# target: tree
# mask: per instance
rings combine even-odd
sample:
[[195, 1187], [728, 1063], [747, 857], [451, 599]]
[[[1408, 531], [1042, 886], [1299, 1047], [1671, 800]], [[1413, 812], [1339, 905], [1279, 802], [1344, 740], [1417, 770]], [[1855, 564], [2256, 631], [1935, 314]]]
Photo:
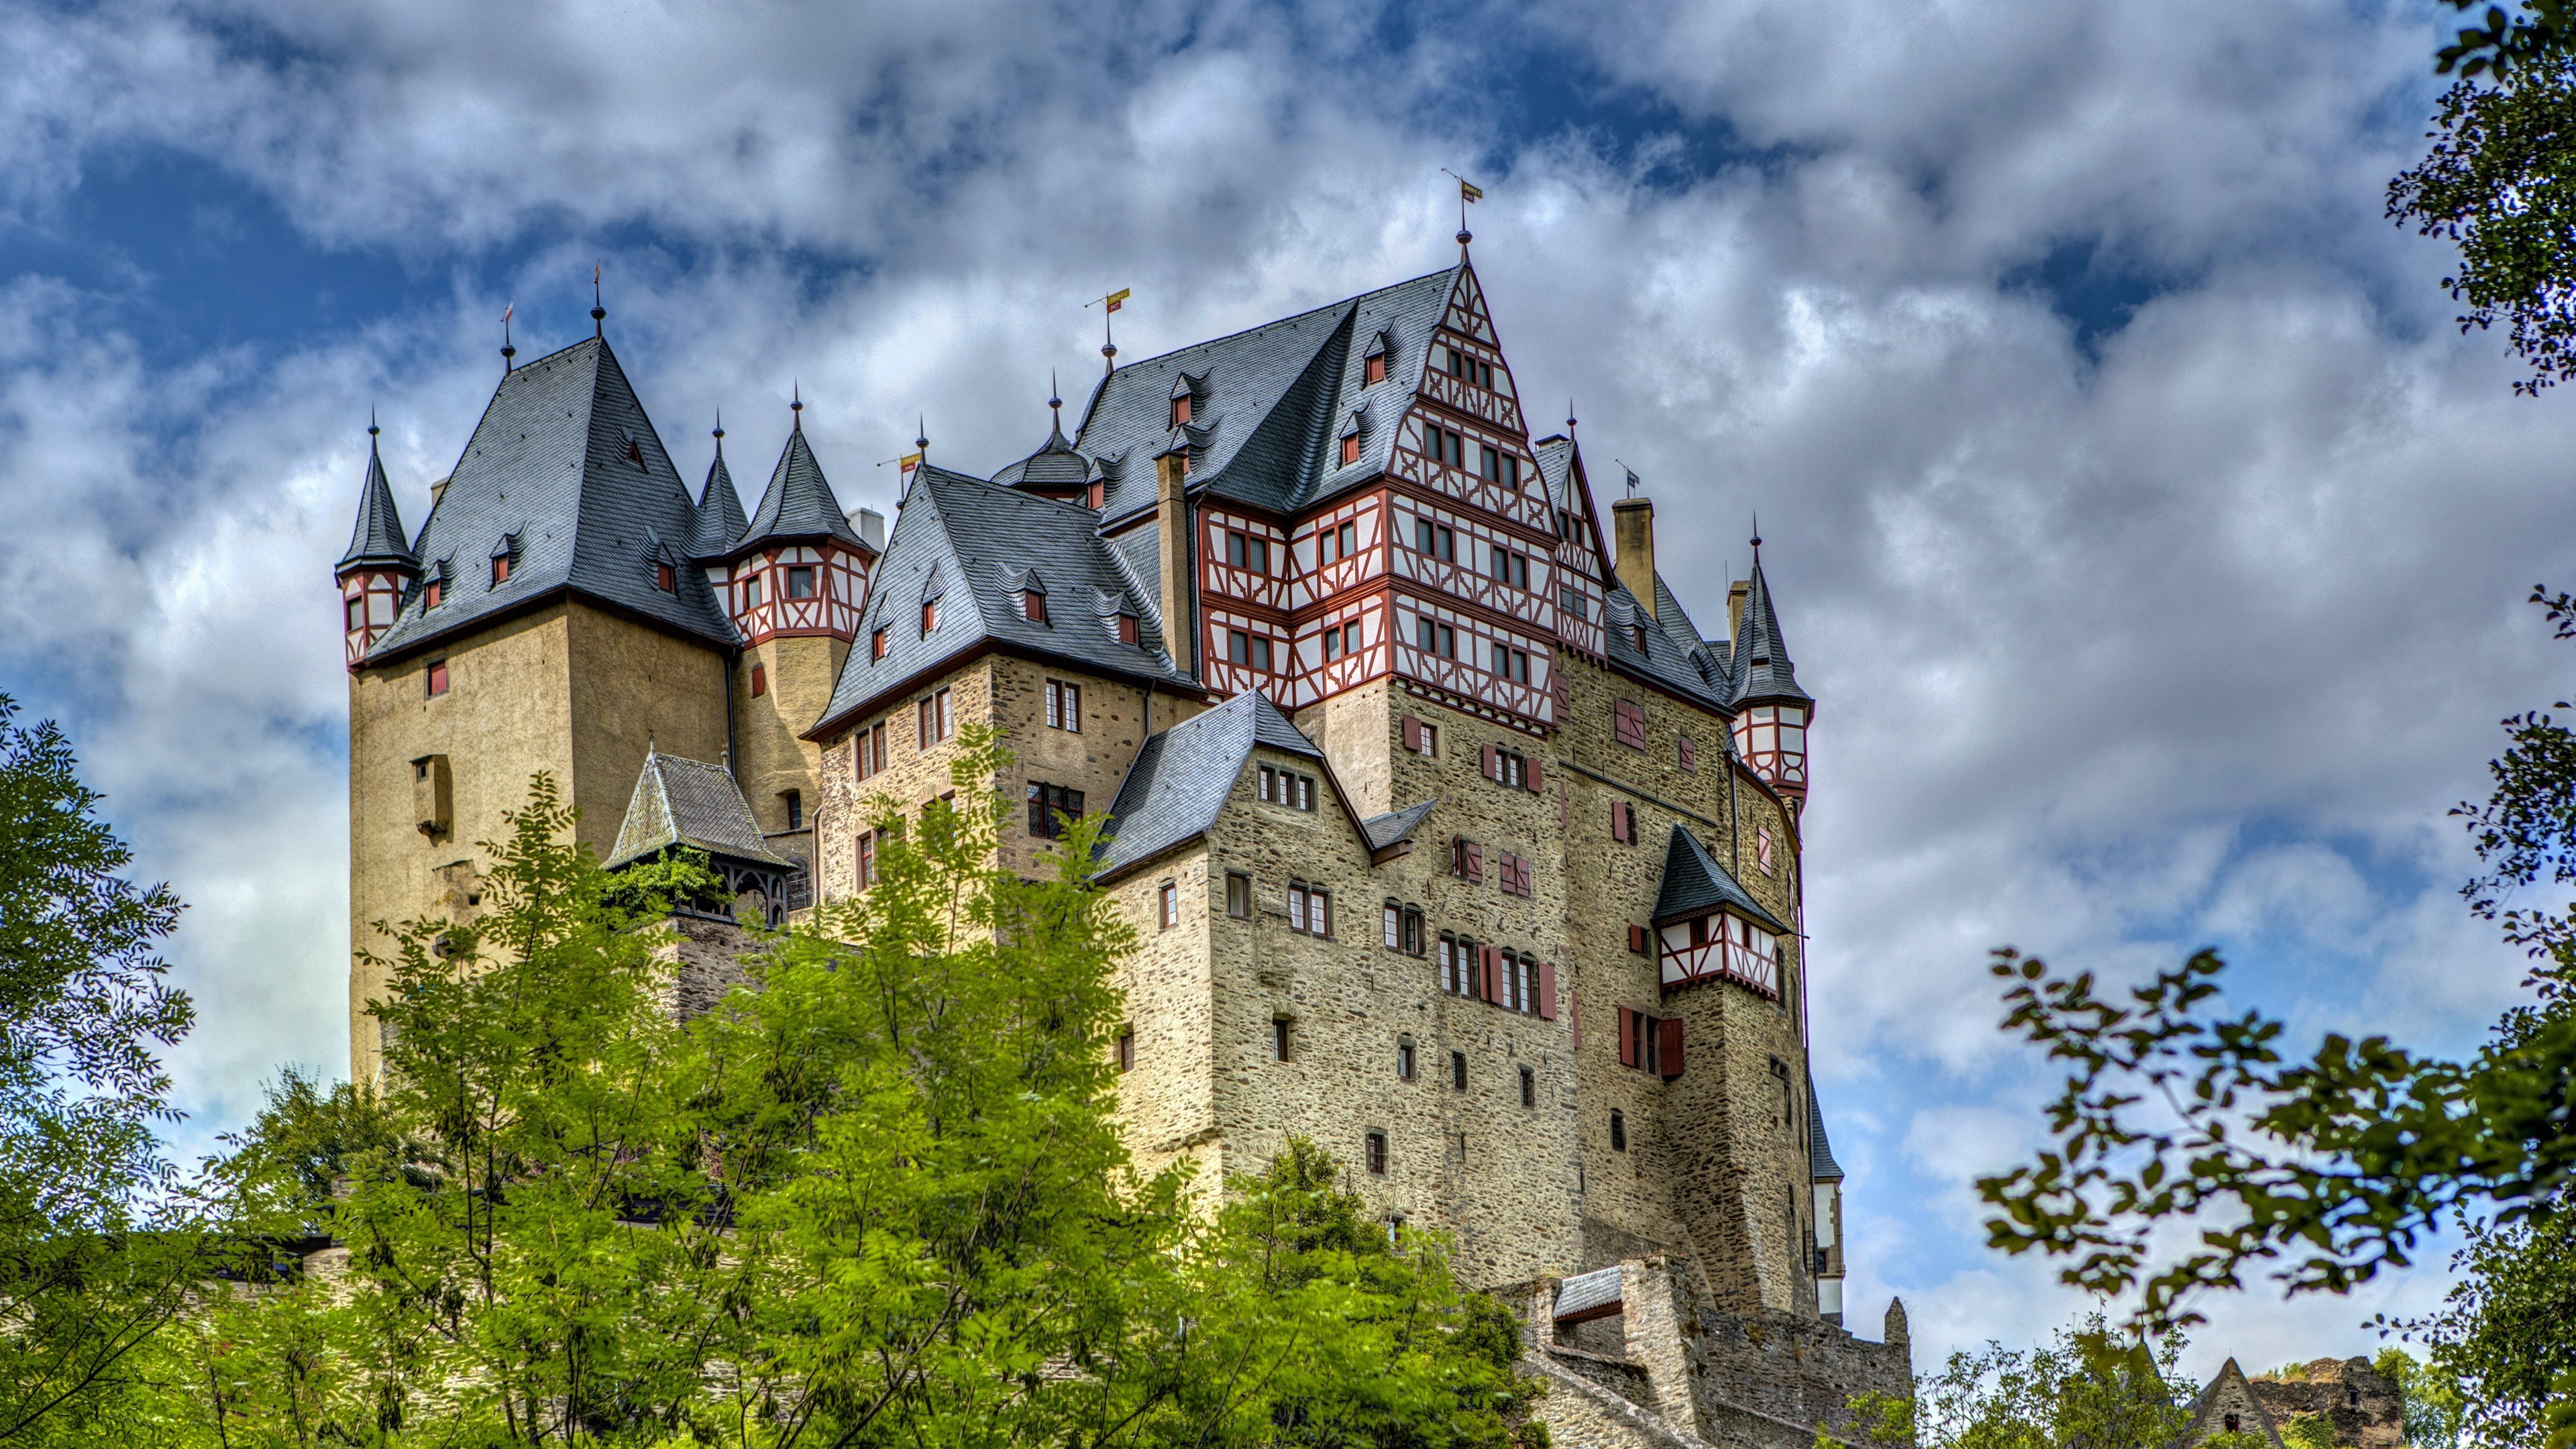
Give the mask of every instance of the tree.
[[1122, 1011], [1110, 974], [1136, 932], [1090, 877], [1098, 820], [1070, 827], [1040, 881], [1003, 869], [998, 848], [1012, 804], [989, 787], [1009, 761], [986, 731], [961, 731], [955, 795], [907, 817], [877, 801], [878, 880], [863, 896], [824, 904], [810, 925], [762, 939], [745, 986], [693, 1022], [672, 1019], [662, 914], [708, 885], [668, 869], [617, 878], [565, 842], [572, 819], [544, 779], [492, 854], [480, 922], [413, 921], [394, 930], [384, 1092], [320, 1091], [291, 1077], [225, 1167], [235, 1226], [254, 1242], [324, 1226], [348, 1243], [347, 1271], [227, 1295], [178, 1343], [157, 1418], [181, 1441], [638, 1445], [1207, 1446], [1290, 1443], [1436, 1449], [1539, 1443], [1511, 1374], [1518, 1328], [1500, 1306], [1458, 1291], [1437, 1239], [1391, 1236], [1332, 1186], [1333, 1163], [1301, 1142], [1212, 1214], [1193, 1204], [1183, 1171], [1138, 1172], [1118, 1132], [1111, 1040]]
[[1954, 1351], [1938, 1373], [1918, 1375], [1912, 1400], [1872, 1394], [1855, 1399], [1851, 1418], [1866, 1441], [1882, 1445], [1919, 1445], [1921, 1449], [2167, 1449], [2189, 1426], [2196, 1389], [2176, 1371], [2186, 1340], [2177, 1333], [2150, 1343], [2117, 1335], [2098, 1312], [2056, 1331], [2050, 1344], [2023, 1351], [1990, 1342], [1980, 1351]]
[[2383, 1348], [2372, 1360], [2373, 1369], [2398, 1384], [2404, 1396], [2404, 1442], [2413, 1449], [2455, 1449], [2459, 1441], [2464, 1402], [2457, 1377], [2439, 1362], [2428, 1364], [2401, 1347]]
[[[2432, 1361], [2419, 1372], [2424, 1388], [2409, 1385], [2409, 1441], [2424, 1446], [2447, 1425], [2450, 1435], [2492, 1444], [2537, 1444], [2546, 1434], [2554, 1384], [2576, 1370], [2576, 1242], [2576, 1217], [2563, 1213], [2545, 1222], [2527, 1221], [2503, 1225], [2474, 1221], [2466, 1225], [2469, 1242], [2453, 1260], [2460, 1274], [2440, 1309], [2404, 1324], [2408, 1336], [2425, 1343]], [[2432, 1412], [2420, 1439], [2415, 1421], [2419, 1403]]]
[[[2420, 1238], [2452, 1215], [2483, 1224], [2467, 1259], [2473, 1278], [2453, 1305], [2453, 1339], [2435, 1333], [2436, 1361], [2462, 1378], [2473, 1433], [2486, 1423], [2489, 1377], [2504, 1415], [2528, 1426], [2561, 1415], [2557, 1443], [2576, 1443], [2576, 1385], [2559, 1320], [2526, 1339], [2479, 1330], [2484, 1359], [2443, 1358], [2444, 1342], [2466, 1343], [2496, 1304], [2549, 1302], [2545, 1254], [2567, 1234], [2576, 1183], [2576, 906], [2507, 908], [2508, 892], [2576, 884], [2576, 737], [2546, 713], [2507, 719], [2508, 749], [2494, 761], [2491, 798], [2459, 807], [2487, 873], [2464, 888], [2470, 904], [2530, 954], [2529, 1001], [2506, 1012], [2480, 1050], [2462, 1061], [2415, 1053], [2384, 1038], [2330, 1036], [2303, 1058], [2284, 1054], [2282, 1023], [2257, 1009], [2231, 1014], [2217, 1008], [2224, 962], [2207, 950], [2125, 993], [2100, 993], [2090, 972], [2059, 976], [2037, 960], [1999, 951], [1994, 971], [2008, 982], [2006, 1027], [2071, 1067], [2049, 1115], [2057, 1142], [2030, 1163], [1979, 1182], [2001, 1214], [1988, 1224], [1994, 1246], [2069, 1258], [2061, 1278], [2102, 1294], [2141, 1290], [2136, 1323], [2153, 1330], [2200, 1320], [2191, 1296], [2264, 1270], [2289, 1293], [2343, 1292], [2411, 1259]], [[2219, 1220], [2173, 1261], [2159, 1261], [2151, 1239], [2159, 1223], [2207, 1213]], [[2576, 637], [2576, 599], [2534, 591], [2563, 639]]]
[[137, 887], [121, 875], [132, 855], [95, 812], [102, 798], [79, 781], [74, 753], [56, 725], [19, 726], [15, 702], [0, 694], [0, 1298], [11, 1310], [0, 1318], [0, 1440], [96, 1439], [131, 1383], [132, 1356], [180, 1306], [196, 1250], [187, 1219], [166, 1206], [174, 1168], [160, 1153], [153, 1126], [176, 1117], [157, 1051], [178, 1041], [194, 1019], [188, 996], [170, 985], [154, 944], [174, 931], [181, 905], [165, 886]]

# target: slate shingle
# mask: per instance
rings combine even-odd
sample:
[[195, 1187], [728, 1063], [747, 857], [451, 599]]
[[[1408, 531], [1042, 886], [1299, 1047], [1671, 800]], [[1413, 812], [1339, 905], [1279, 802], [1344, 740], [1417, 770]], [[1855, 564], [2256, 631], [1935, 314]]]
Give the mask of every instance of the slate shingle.
[[832, 538], [854, 549], [868, 548], [848, 520], [801, 431], [801, 416], [780, 455], [762, 501], [730, 552], [741, 553], [771, 541]]
[[1685, 827], [1673, 826], [1652, 921], [1658, 926], [1723, 907], [1731, 909], [1778, 935], [1790, 934], [1790, 930], [1762, 907]]
[[1812, 697], [1798, 685], [1757, 551], [1732, 652], [1732, 677], [1729, 704], [1737, 708], [1759, 703], [1812, 703]]
[[716, 855], [792, 869], [798, 864], [771, 853], [732, 775], [720, 766], [649, 752], [606, 865], [612, 869], [671, 846], [691, 846]]
[[374, 427], [370, 427], [370, 451], [361, 499], [349, 545], [336, 568], [342, 574], [356, 568], [377, 567], [416, 568], [418, 561], [406, 539], [396, 504], [377, 449]]
[[1104, 830], [1100, 870], [1105, 874], [1138, 864], [1211, 829], [1257, 744], [1322, 762], [1322, 753], [1258, 690], [1241, 693], [1216, 707], [1149, 739], [1123, 780]]
[[690, 558], [704, 560], [724, 557], [749, 528], [748, 520], [729, 474], [719, 435], [714, 456], [697, 505], [696, 524], [688, 549]]

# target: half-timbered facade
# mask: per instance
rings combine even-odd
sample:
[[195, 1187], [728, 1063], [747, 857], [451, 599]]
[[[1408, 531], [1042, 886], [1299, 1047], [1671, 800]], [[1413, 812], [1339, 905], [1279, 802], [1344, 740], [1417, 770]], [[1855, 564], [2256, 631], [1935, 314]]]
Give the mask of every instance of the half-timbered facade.
[[[1039, 870], [1070, 815], [1106, 815], [1099, 880], [1133, 912], [1144, 944], [1124, 970], [1120, 1108], [1141, 1161], [1197, 1163], [1210, 1185], [1258, 1167], [1294, 1133], [1330, 1147], [1387, 1221], [1440, 1227], [1473, 1282], [1531, 1284], [1658, 1254], [1690, 1257], [1717, 1308], [1840, 1333], [1840, 1186], [1809, 1081], [1801, 819], [1814, 700], [1798, 686], [1759, 554], [1729, 598], [1725, 635], [1705, 636], [1655, 566], [1652, 502], [1625, 498], [1602, 518], [1572, 428], [1532, 439], [1518, 379], [1472, 266], [1459, 266], [1105, 372], [1067, 431], [1055, 398], [1044, 443], [990, 476], [921, 464], [891, 529], [843, 511], [795, 416], [759, 506], [746, 517], [718, 446], [696, 500], [686, 497], [621, 379], [590, 410], [559, 406], [566, 366], [614, 370], [598, 340], [505, 377], [494, 412], [556, 436], [505, 441], [486, 423], [419, 541], [405, 541], [373, 459], [342, 577], [353, 687], [401, 697], [419, 664], [464, 667], [515, 627], [498, 577], [452, 613], [422, 583], [495, 530], [527, 541], [528, 598], [591, 599], [688, 652], [695, 692], [619, 714], [627, 793], [638, 761], [701, 792], [729, 779], [742, 798], [690, 807], [725, 826], [731, 856], [782, 872], [764, 896], [790, 911], [868, 891], [882, 818], [940, 796], [964, 726], [999, 729], [1015, 758], [998, 787], [1029, 808], [1006, 851], [1015, 868]], [[518, 466], [585, 468], [581, 489], [504, 507]], [[409, 723], [353, 747], [353, 772], [413, 757]], [[498, 746], [471, 772], [503, 778], [544, 754]], [[628, 855], [689, 837], [655, 823], [626, 832]], [[620, 679], [678, 677], [647, 650]], [[1563, 1332], [1602, 1317], [1589, 1298]]]

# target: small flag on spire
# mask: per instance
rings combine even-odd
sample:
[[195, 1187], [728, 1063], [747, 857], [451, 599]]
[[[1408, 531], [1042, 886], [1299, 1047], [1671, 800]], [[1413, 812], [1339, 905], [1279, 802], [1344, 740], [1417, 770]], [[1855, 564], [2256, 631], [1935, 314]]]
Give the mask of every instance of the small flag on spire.
[[1480, 201], [1483, 194], [1480, 188], [1460, 177], [1459, 181], [1461, 197], [1465, 203], [1474, 203]]
[[919, 451], [901, 456], [898, 461], [901, 474], [908, 476], [918, 469], [924, 460], [924, 454]]
[[1121, 289], [1107, 296], [1104, 300], [1107, 312], [1112, 313], [1122, 309], [1124, 302], [1132, 295], [1132, 289]]

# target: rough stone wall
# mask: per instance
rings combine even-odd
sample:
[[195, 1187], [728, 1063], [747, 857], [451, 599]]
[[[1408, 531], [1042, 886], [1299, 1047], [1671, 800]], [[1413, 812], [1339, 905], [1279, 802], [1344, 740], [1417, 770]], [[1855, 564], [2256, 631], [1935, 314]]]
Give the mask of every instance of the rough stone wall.
[[670, 966], [663, 997], [677, 1019], [686, 1022], [714, 1007], [731, 989], [747, 980], [746, 958], [759, 947], [754, 934], [735, 922], [696, 916], [674, 916], [667, 921], [673, 937], [656, 950], [654, 958]]
[[[1148, 714], [1153, 731], [1165, 729], [1200, 712], [1199, 703], [1158, 692], [1148, 701], [1145, 686], [1008, 656], [989, 659], [992, 722], [1003, 731], [1016, 759], [1002, 786], [1015, 801], [1023, 799], [1026, 784], [1038, 781], [1082, 790], [1087, 814], [1107, 811], [1145, 739]], [[1013, 868], [1027, 874], [1039, 874], [1038, 860], [1048, 841], [1029, 832], [1024, 810], [1004, 828], [1005, 852]], [[1046, 726], [1046, 684], [1052, 680], [1079, 688], [1081, 729], [1073, 732]]]
[[[956, 733], [971, 723], [992, 723], [992, 660], [987, 656], [924, 684], [822, 743], [820, 758], [819, 868], [815, 876], [818, 899], [841, 899], [855, 892], [856, 841], [885, 800], [908, 817], [917, 817], [924, 804], [954, 789], [950, 773], [956, 752]], [[941, 688], [951, 689], [951, 737], [924, 750], [919, 739], [917, 702]], [[888, 766], [863, 782], [855, 778], [857, 731], [881, 722], [887, 726]]]
[[2193, 1422], [2180, 1441], [2186, 1449], [2216, 1435], [2233, 1432], [2265, 1434], [2277, 1445], [2279, 1441], [2276, 1427], [2257, 1399], [2234, 1359], [2230, 1358], [2196, 1403]]
[[[801, 737], [826, 708], [850, 644], [832, 636], [777, 636], [744, 650], [734, 663], [732, 685], [735, 716], [733, 770], [755, 818], [764, 833], [779, 834], [789, 831], [784, 793], [798, 792], [806, 815], [803, 850], [794, 841], [780, 841], [772, 848], [801, 859], [811, 848], [810, 825], [819, 802], [822, 746]], [[752, 670], [761, 668], [766, 689], [759, 697], [752, 694]]]
[[[481, 856], [474, 843], [500, 836], [503, 812], [524, 806], [529, 775], [546, 769], [567, 789], [573, 773], [567, 679], [569, 630], [563, 606], [510, 620], [468, 641], [388, 666], [358, 670], [350, 676], [350, 1068], [353, 1081], [373, 1081], [379, 1058], [378, 1024], [365, 1013], [367, 999], [383, 994], [383, 975], [360, 957], [390, 947], [373, 925], [425, 916], [471, 920]], [[436, 753], [450, 758], [453, 829], [429, 838], [415, 829], [413, 759]], [[436, 699], [426, 695], [426, 666], [435, 659], [448, 663], [450, 690]]]
[[2317, 1359], [2303, 1366], [2302, 1377], [2259, 1376], [2248, 1381], [2250, 1391], [2279, 1427], [2301, 1415], [2322, 1415], [2331, 1426], [2335, 1443], [2359, 1449], [2398, 1449], [2405, 1436], [2403, 1390], [2395, 1381], [2375, 1371], [2364, 1357], [2345, 1360]]
[[[1212, 939], [1225, 924], [1221, 872], [1211, 901], [1208, 853], [1204, 843], [1174, 850], [1115, 883], [1110, 893], [1140, 933], [1138, 949], [1118, 968], [1117, 985], [1126, 1001], [1126, 1028], [1134, 1035], [1134, 1067], [1118, 1079], [1118, 1104], [1125, 1140], [1139, 1168], [1150, 1173], [1179, 1163], [1191, 1169], [1193, 1190], [1213, 1198], [1229, 1170], [1243, 1170], [1241, 1161], [1228, 1162], [1217, 1102], [1215, 1008]], [[1160, 926], [1159, 890], [1168, 881], [1177, 891], [1178, 921], [1169, 930]]]

